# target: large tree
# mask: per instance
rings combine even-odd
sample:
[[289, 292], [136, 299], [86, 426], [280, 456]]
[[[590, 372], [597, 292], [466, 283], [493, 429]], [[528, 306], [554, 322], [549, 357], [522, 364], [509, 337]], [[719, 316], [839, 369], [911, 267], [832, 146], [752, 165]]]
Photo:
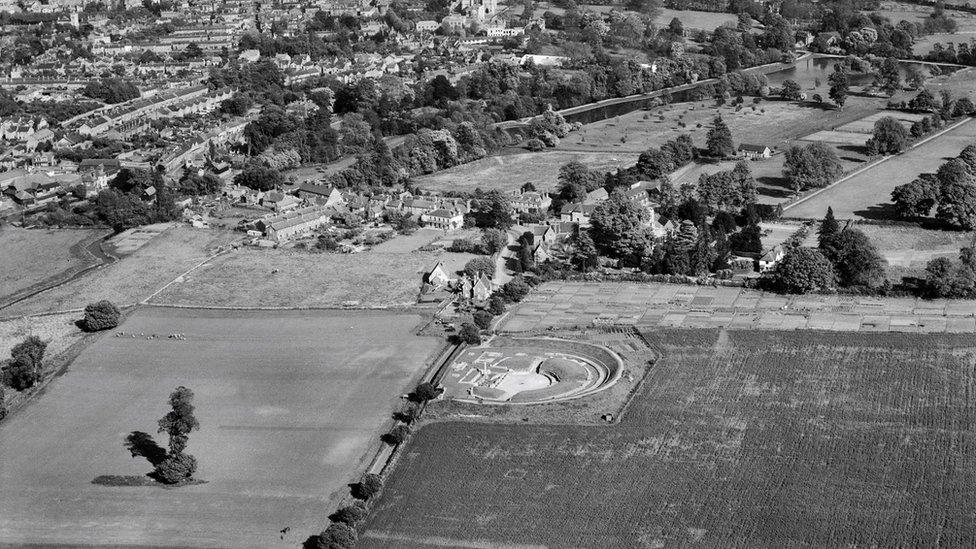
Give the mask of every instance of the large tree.
[[496, 262], [490, 257], [482, 256], [480, 257], [476, 257], [467, 262], [464, 268], [464, 273], [473, 278], [480, 274], [484, 274], [490, 278], [494, 277]]
[[839, 284], [843, 286], [858, 286], [874, 288], [882, 285], [885, 281], [885, 261], [865, 234], [857, 229], [850, 228], [843, 231], [833, 239], [832, 247], [832, 260]]
[[965, 163], [958, 159], [952, 159], [941, 166], [936, 174], [939, 181], [939, 202], [936, 217], [961, 228], [969, 230], [976, 228], [976, 187], [973, 176], [969, 174]]
[[649, 148], [639, 156], [636, 166], [637, 171], [643, 176], [654, 181], [662, 176], [669, 173], [675, 169], [675, 163], [673, 158], [667, 153], [655, 148]]
[[88, 97], [101, 100], [109, 104], [115, 104], [139, 97], [140, 95], [139, 89], [133, 83], [122, 80], [118, 78], [105, 78], [98, 81], [92, 81], [82, 90], [82, 94]]
[[620, 260], [627, 265], [639, 265], [641, 257], [645, 254], [650, 244], [650, 235], [646, 226], [647, 216], [646, 210], [633, 202], [622, 192], [614, 191], [607, 200], [596, 207], [591, 217], [591, 236], [597, 248], [603, 255]]
[[833, 245], [834, 240], [840, 231], [839, 225], [833, 213], [832, 207], [829, 206], [826, 213], [818, 228], [818, 248], [822, 251], [829, 250]]
[[788, 293], [800, 294], [809, 292], [829, 289], [833, 286], [835, 275], [830, 261], [818, 250], [810, 248], [800, 247], [789, 250], [777, 264], [771, 276], [774, 285], [778, 290]]
[[193, 456], [184, 452], [188, 442], [189, 434], [194, 430], [199, 429], [199, 423], [195, 416], [192, 400], [194, 395], [190, 389], [180, 386], [169, 396], [169, 402], [171, 409], [158, 423], [158, 432], [167, 434], [169, 438], [168, 446], [169, 450], [164, 460], [156, 466], [155, 475], [157, 479], [164, 483], [173, 484], [190, 480], [196, 469], [196, 461]]
[[937, 177], [933, 174], [922, 174], [917, 178], [909, 183], [898, 186], [893, 190], [891, 195], [897, 215], [904, 218], [927, 217], [939, 199], [940, 185]]
[[873, 136], [868, 141], [866, 145], [869, 152], [873, 154], [895, 154], [900, 152], [907, 146], [909, 137], [908, 131], [905, 128], [898, 120], [890, 116], [886, 116], [875, 122], [874, 127]]
[[894, 94], [901, 86], [901, 76], [897, 62], [894, 58], [889, 57], [884, 59], [875, 75], [875, 85], [889, 95]]
[[808, 188], [821, 188], [831, 183], [841, 175], [842, 167], [836, 153], [826, 144], [817, 142], [809, 144], [805, 147], [791, 146], [785, 153], [784, 175], [792, 188], [797, 193]]
[[834, 71], [828, 78], [829, 87], [828, 96], [842, 109], [849, 93], [850, 79], [846, 69], [843, 64], [838, 63], [834, 68]]
[[721, 116], [717, 116], [708, 132], [706, 142], [706, 148], [710, 156], [715, 157], [726, 157], [731, 156], [734, 152], [734, 145], [731, 131]]
[[358, 535], [356, 529], [349, 525], [341, 522], [331, 523], [327, 529], [320, 533], [314, 547], [317, 549], [350, 549], [355, 547]]
[[504, 230], [496, 228], [487, 228], [482, 231], [481, 238], [481, 246], [485, 254], [492, 255], [504, 250], [507, 245], [508, 239], [506, 232]]
[[781, 96], [785, 99], [791, 101], [799, 101], [802, 97], [800, 84], [793, 80], [785, 80], [781, 89]]
[[84, 311], [83, 325], [87, 331], [98, 331], [113, 328], [118, 325], [121, 313], [119, 309], [112, 303], [106, 300], [103, 300], [87, 305]]
[[513, 214], [513, 210], [509, 198], [496, 190], [492, 190], [473, 200], [472, 205], [472, 214], [478, 227], [485, 228], [490, 228], [507, 229], [514, 223]]
[[235, 184], [250, 188], [259, 191], [267, 191], [281, 187], [284, 183], [284, 178], [279, 171], [262, 165], [256, 162], [249, 162], [239, 174], [234, 179]]
[[573, 238], [573, 252], [571, 258], [572, 264], [579, 270], [583, 272], [587, 272], [595, 268], [599, 265], [599, 258], [597, 249], [588, 231], [582, 230]]

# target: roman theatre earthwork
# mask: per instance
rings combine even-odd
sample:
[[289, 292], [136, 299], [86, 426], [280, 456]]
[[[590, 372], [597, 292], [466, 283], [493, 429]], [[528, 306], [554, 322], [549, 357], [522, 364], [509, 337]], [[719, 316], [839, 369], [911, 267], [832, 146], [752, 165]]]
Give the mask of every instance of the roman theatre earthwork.
[[529, 404], [560, 401], [588, 396], [611, 386], [619, 379], [623, 370], [620, 356], [605, 347], [584, 342], [550, 338], [516, 338], [499, 336], [482, 345], [467, 348], [458, 354], [447, 368], [441, 380], [446, 398], [464, 402], [492, 404]]

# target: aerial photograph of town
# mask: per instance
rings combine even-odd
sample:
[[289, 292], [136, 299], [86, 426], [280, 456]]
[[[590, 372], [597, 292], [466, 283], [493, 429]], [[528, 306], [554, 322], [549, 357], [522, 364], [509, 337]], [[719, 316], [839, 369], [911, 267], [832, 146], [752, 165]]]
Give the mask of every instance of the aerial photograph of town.
[[380, 549], [975, 548], [976, 530], [976, 0], [0, 0], [0, 549], [89, 548]]

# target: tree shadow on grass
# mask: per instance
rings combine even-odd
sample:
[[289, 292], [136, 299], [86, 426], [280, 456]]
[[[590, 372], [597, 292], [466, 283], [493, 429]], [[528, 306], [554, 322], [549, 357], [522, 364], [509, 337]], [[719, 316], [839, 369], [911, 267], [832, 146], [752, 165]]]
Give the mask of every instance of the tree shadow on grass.
[[163, 448], [147, 433], [139, 431], [133, 431], [125, 438], [124, 447], [131, 452], [132, 457], [144, 457], [155, 467], [164, 461], [166, 457], [166, 450]]
[[838, 145], [837, 149], [842, 151], [866, 155], [867, 151], [867, 147], [862, 145], [842, 144], [844, 145]]
[[823, 102], [819, 103], [815, 101], [811, 100], [805, 100], [799, 103], [803, 107], [820, 109], [819, 110], [823, 111], [831, 111], [838, 110], [831, 103]]
[[144, 486], [156, 486], [158, 483], [147, 475], [128, 475], [124, 476], [118, 475], [99, 475], [92, 480], [92, 484], [104, 486], [121, 487]]
[[854, 214], [863, 218], [866, 219], [882, 221], [892, 221], [901, 220], [894, 208], [893, 204], [887, 203], [885, 204], [870, 206], [864, 209], [853, 211]]
[[[141, 431], [133, 431], [126, 436], [123, 445], [133, 457], [144, 457], [154, 468], [166, 459], [166, 450], [160, 446], [149, 434]], [[160, 485], [153, 472], [145, 475], [102, 475], [95, 477], [91, 483], [104, 486], [153, 486]]]
[[782, 177], [764, 176], [756, 178], [758, 184], [757, 188], [757, 192], [762, 195], [777, 198], [787, 198], [793, 196], [795, 193], [788, 185], [786, 178]]

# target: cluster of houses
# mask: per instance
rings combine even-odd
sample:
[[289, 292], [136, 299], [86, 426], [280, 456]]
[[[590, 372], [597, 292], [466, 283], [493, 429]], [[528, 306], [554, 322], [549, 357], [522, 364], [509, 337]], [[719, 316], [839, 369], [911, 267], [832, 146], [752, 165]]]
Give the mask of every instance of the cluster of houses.
[[[661, 183], [646, 181], [642, 181], [633, 184], [623, 192], [632, 202], [646, 212], [646, 222], [655, 238], [662, 238], [678, 230], [679, 226], [672, 221], [660, 217], [655, 210], [655, 204], [651, 199], [649, 192], [658, 188]], [[560, 221], [574, 224], [582, 228], [589, 227], [591, 218], [597, 206], [609, 197], [607, 192], [603, 187], [588, 193], [583, 201], [563, 205], [559, 213]]]
[[382, 219], [385, 214], [394, 213], [412, 216], [422, 225], [447, 231], [460, 229], [464, 222], [464, 216], [470, 212], [470, 202], [465, 199], [431, 196], [415, 196], [408, 192], [363, 196], [353, 192], [343, 192], [333, 187], [307, 182], [288, 193], [277, 191], [262, 192], [238, 186], [227, 187], [223, 195], [234, 203], [263, 207], [269, 210], [269, 214], [253, 223], [253, 230], [270, 240], [280, 243], [312, 232], [335, 219], [345, 220], [350, 215], [360, 220], [372, 222]]
[[445, 290], [453, 293], [463, 299], [476, 303], [483, 303], [487, 301], [494, 289], [492, 278], [486, 274], [480, 272], [472, 276], [463, 273], [457, 275], [449, 271], [442, 262], [438, 261], [434, 266], [425, 271], [422, 280], [421, 292], [425, 294]]

